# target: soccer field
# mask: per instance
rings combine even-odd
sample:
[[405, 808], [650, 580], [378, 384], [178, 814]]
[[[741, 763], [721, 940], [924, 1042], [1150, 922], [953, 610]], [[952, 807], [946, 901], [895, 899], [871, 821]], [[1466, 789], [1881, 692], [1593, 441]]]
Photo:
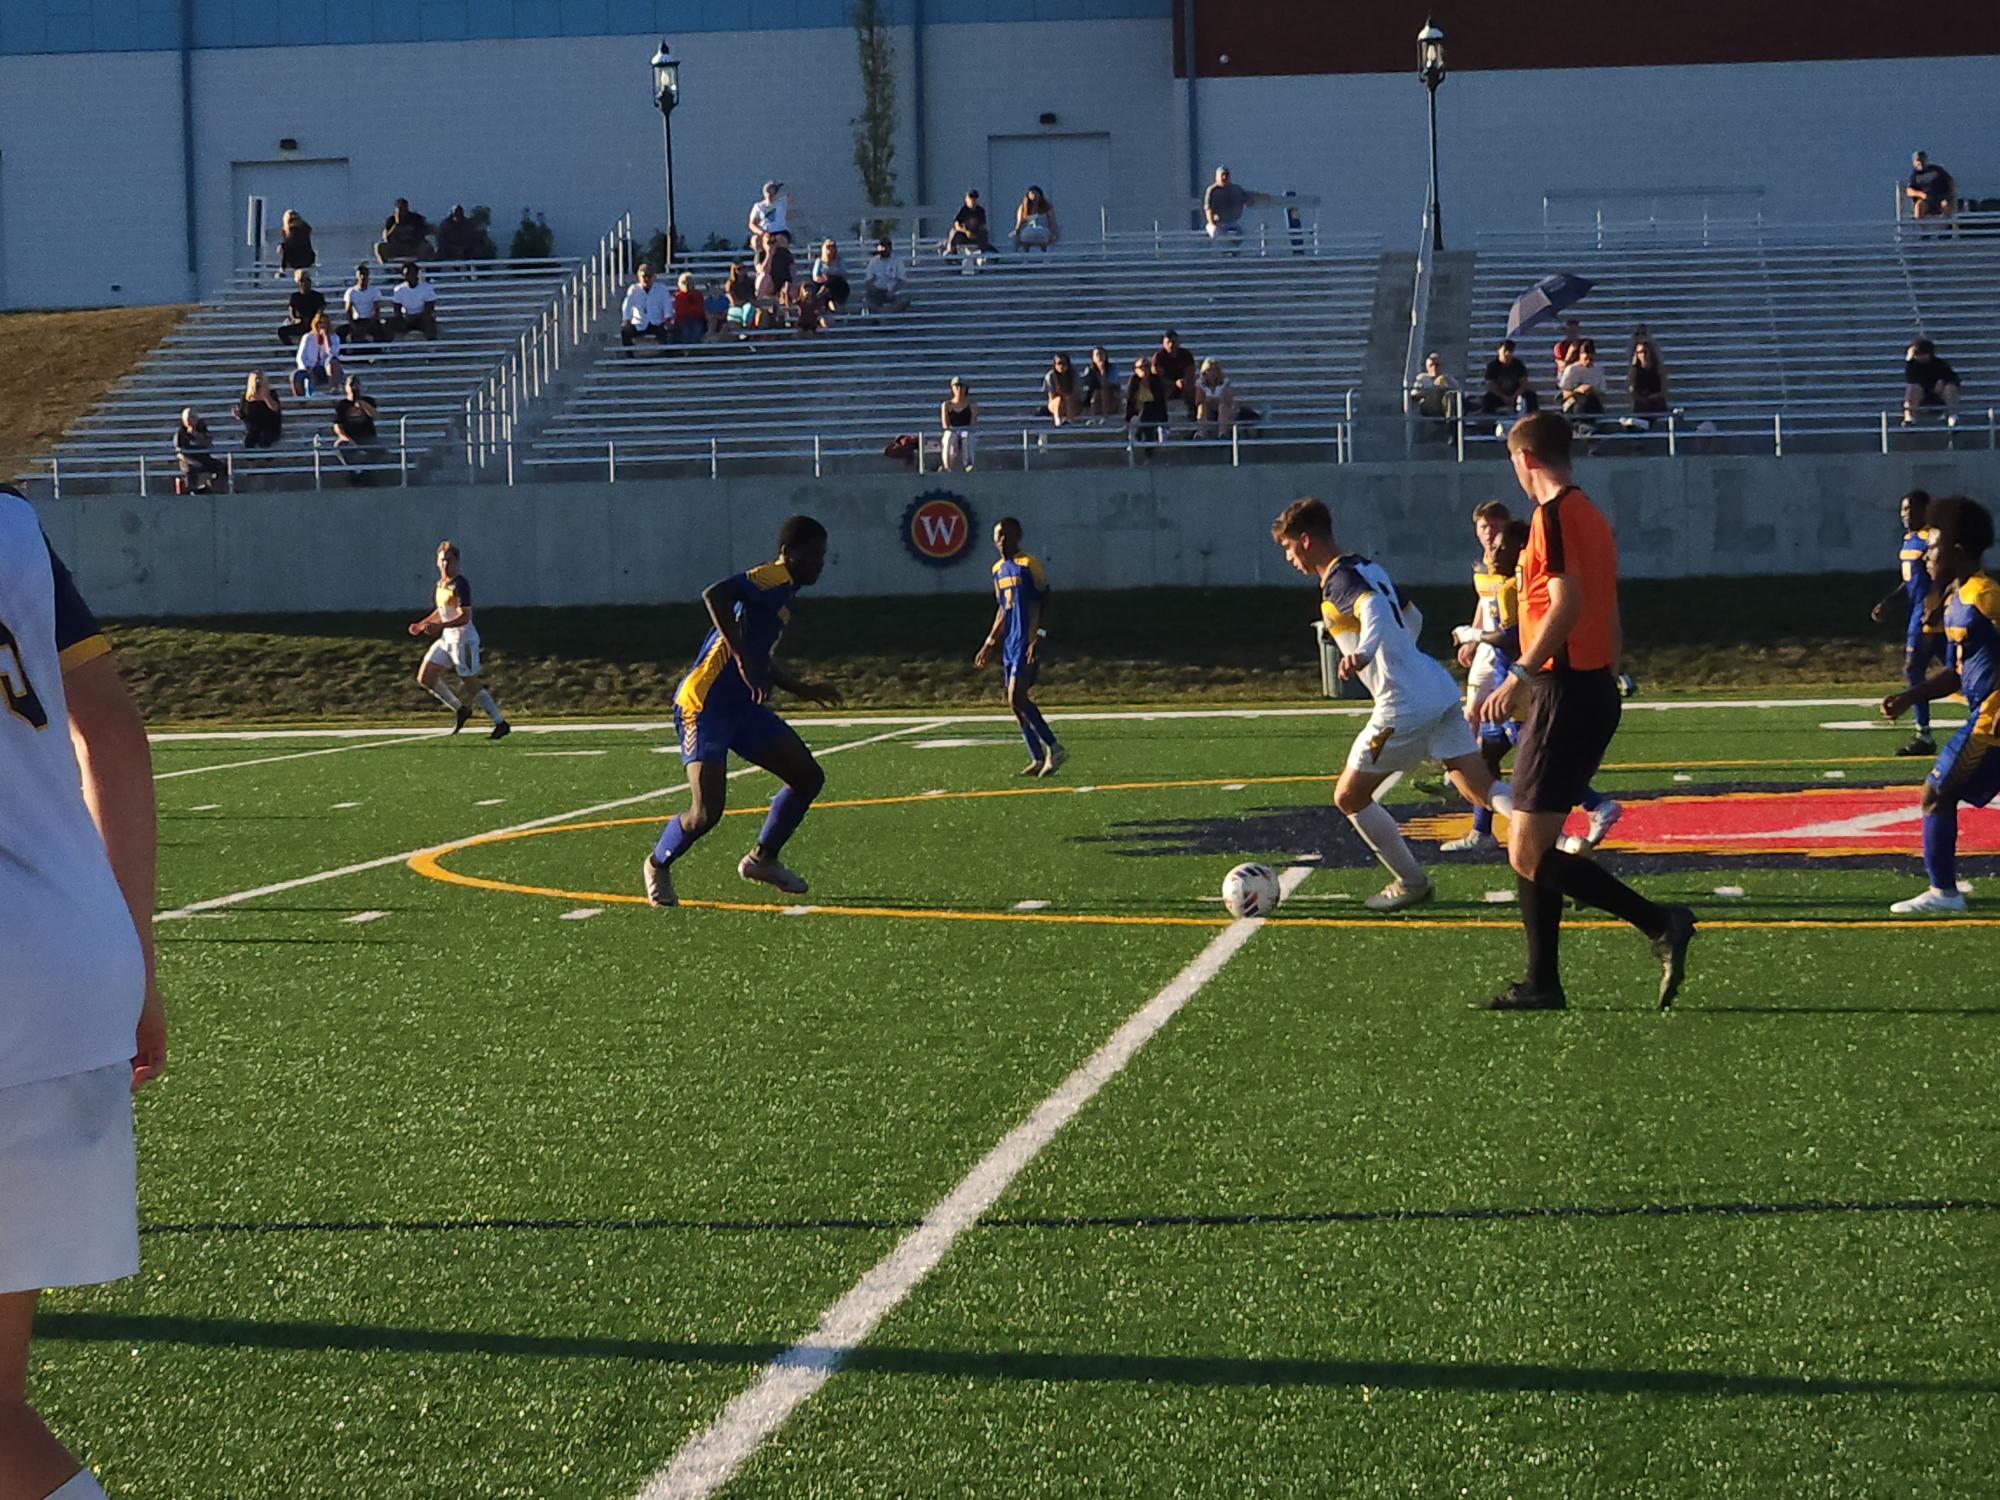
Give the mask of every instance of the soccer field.
[[[1579, 918], [1564, 934], [1568, 1014], [1490, 1015], [1471, 1008], [1519, 972], [1512, 878], [1500, 857], [1438, 856], [1467, 811], [1402, 784], [1389, 797], [1440, 884], [1439, 900], [1398, 918], [1360, 908], [1385, 879], [1329, 800], [1357, 716], [1345, 710], [1052, 714], [1074, 757], [1057, 780], [1023, 781], [1012, 723], [989, 715], [800, 720], [828, 786], [785, 858], [814, 884], [794, 906], [734, 874], [772, 784], [754, 770], [732, 780], [733, 815], [676, 869], [682, 910], [639, 904], [640, 859], [686, 790], [670, 727], [529, 725], [505, 743], [384, 731], [161, 739], [162, 975], [172, 1027], [168, 1076], [140, 1098], [142, 1276], [44, 1301], [33, 1394], [113, 1493], [140, 1496], [538, 1496], [756, 1496], [1991, 1495], [2000, 1489], [1998, 992], [2000, 808], [1961, 816], [1970, 916], [1936, 924], [1889, 917], [1888, 903], [1918, 890], [1915, 762], [1857, 702], [1691, 706], [1631, 704], [1601, 784], [1627, 804], [1605, 858], [1650, 894], [1695, 905], [1704, 924], [1675, 1010], [1656, 1011], [1657, 965], [1631, 931]], [[1231, 925], [1216, 892], [1238, 859], [1269, 861], [1297, 884], [1274, 920]]]

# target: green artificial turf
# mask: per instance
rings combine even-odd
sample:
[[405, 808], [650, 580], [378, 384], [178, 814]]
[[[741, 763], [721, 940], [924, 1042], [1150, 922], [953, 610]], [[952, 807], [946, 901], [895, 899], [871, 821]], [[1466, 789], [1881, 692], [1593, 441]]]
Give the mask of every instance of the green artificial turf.
[[[1050, 613], [1051, 703], [1270, 702], [1311, 699], [1320, 688], [1309, 630], [1317, 611], [1312, 588], [1063, 592], [1059, 573]], [[429, 598], [402, 615], [249, 617], [183, 622], [113, 622], [122, 663], [151, 720], [390, 719], [435, 716], [436, 704], [412, 680], [421, 649], [403, 630]], [[1629, 667], [1653, 693], [1889, 684], [1900, 680], [1901, 624], [1871, 625], [1867, 614], [1887, 586], [1881, 575], [1628, 581], [1622, 585]], [[513, 713], [529, 716], [661, 713], [708, 625], [697, 601], [673, 606], [478, 610], [487, 679]], [[982, 578], [968, 573], [963, 594], [890, 600], [805, 596], [782, 650], [799, 671], [833, 677], [857, 707], [969, 706], [997, 699], [998, 664], [979, 674], [970, 662], [993, 616]], [[1471, 611], [1470, 588], [1416, 589], [1434, 650]], [[1810, 589], [1814, 608], [1800, 614], [1800, 589]]]
[[[1911, 822], [1897, 852], [1859, 858], [1606, 854], [1651, 895], [1693, 902], [1706, 922], [1683, 1001], [1662, 1016], [1644, 943], [1628, 932], [1578, 928], [1564, 938], [1570, 1014], [1495, 1017], [1469, 1008], [1519, 966], [1504, 863], [1419, 846], [1441, 895], [1407, 921], [1359, 909], [1382, 879], [1327, 801], [1355, 716], [1058, 719], [1075, 758], [1052, 783], [1015, 778], [1023, 754], [1006, 721], [806, 726], [819, 749], [905, 732], [826, 757], [827, 792], [786, 855], [814, 884], [808, 913], [733, 874], [771, 783], [757, 774], [730, 783], [736, 815], [678, 868], [684, 897], [769, 907], [660, 912], [591, 895], [632, 896], [659, 818], [685, 801], [669, 731], [599, 729], [458, 739], [173, 741], [158, 745], [166, 908], [358, 864], [375, 866], [161, 924], [161, 968], [172, 1021], [169, 1075], [141, 1098], [143, 1274], [45, 1299], [32, 1390], [47, 1419], [126, 1496], [630, 1496], [1222, 927], [1215, 892], [1234, 861], [1320, 859], [1293, 899], [1078, 1117], [734, 1482], [740, 1496], [1990, 1495], [2000, 1481], [2000, 1376], [1991, 1354], [2000, 1251], [1993, 1173], [1997, 927], [1738, 928], [1723, 922], [1873, 921], [1920, 884]], [[1631, 809], [1665, 796], [1881, 786], [1912, 802], [1927, 763], [1893, 759], [1896, 731], [1823, 729], [1864, 707], [1654, 710], [1633, 704], [1601, 782]], [[443, 870], [568, 894], [526, 895], [430, 880], [390, 856], [562, 814], [592, 826], [452, 849]], [[1405, 782], [1390, 800], [1406, 818], [1460, 816]], [[1981, 916], [2000, 853], [1965, 858]], [[1968, 846], [2000, 849], [1984, 820], [1966, 819]]]

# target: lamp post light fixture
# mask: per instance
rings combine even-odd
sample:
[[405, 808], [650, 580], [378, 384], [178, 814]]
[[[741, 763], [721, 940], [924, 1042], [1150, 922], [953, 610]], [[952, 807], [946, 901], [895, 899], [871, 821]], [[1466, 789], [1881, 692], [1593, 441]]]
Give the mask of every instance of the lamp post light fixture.
[[680, 60], [673, 55], [668, 42], [663, 38], [658, 50], [651, 60], [654, 88], [654, 102], [661, 115], [663, 125], [666, 201], [667, 210], [665, 264], [672, 265], [677, 232], [673, 185], [671, 115], [679, 100], [680, 87], [679, 82]]
[[1433, 249], [1442, 251], [1444, 247], [1439, 196], [1438, 146], [1436, 106], [1437, 89], [1446, 77], [1446, 69], [1443, 32], [1428, 20], [1417, 37], [1420, 64], [1418, 76], [1427, 89], [1428, 99], [1430, 178], [1429, 216], [1431, 220]]

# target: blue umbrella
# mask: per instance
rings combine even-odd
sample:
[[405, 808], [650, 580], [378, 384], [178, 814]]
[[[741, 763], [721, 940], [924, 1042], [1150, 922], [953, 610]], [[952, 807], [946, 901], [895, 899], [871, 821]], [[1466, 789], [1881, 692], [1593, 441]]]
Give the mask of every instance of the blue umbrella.
[[1554, 273], [1540, 279], [1526, 292], [1516, 299], [1510, 311], [1507, 337], [1511, 338], [1542, 323], [1552, 321], [1561, 313], [1581, 301], [1592, 288], [1593, 283], [1580, 277], [1566, 273]]

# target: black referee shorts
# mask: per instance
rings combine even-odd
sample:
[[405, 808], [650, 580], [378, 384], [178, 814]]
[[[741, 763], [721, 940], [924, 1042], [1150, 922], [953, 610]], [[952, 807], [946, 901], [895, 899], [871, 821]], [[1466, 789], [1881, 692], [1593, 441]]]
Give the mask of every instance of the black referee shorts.
[[1580, 801], [1619, 726], [1622, 705], [1614, 675], [1609, 669], [1583, 671], [1558, 669], [1536, 675], [1518, 739], [1512, 784], [1514, 804], [1523, 812], [1567, 813]]

